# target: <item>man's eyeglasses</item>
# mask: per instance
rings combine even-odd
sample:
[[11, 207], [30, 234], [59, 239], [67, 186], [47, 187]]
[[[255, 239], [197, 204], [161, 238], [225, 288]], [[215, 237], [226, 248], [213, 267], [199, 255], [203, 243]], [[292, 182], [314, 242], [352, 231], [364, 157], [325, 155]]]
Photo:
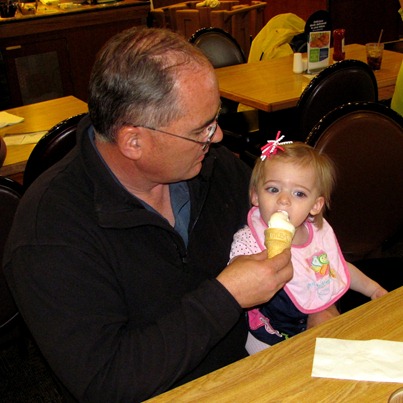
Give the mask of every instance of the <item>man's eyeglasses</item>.
[[205, 132], [207, 133], [206, 139], [205, 141], [201, 141], [197, 140], [187, 137], [172, 133], [155, 128], [148, 126], [137, 125], [133, 125], [131, 126], [138, 127], [142, 127], [150, 130], [155, 131], [186, 140], [195, 143], [202, 145], [202, 151], [206, 151], [210, 145], [216, 132], [218, 126], [218, 122], [217, 121], [220, 111], [221, 110], [219, 110], [213, 122], [205, 128]]

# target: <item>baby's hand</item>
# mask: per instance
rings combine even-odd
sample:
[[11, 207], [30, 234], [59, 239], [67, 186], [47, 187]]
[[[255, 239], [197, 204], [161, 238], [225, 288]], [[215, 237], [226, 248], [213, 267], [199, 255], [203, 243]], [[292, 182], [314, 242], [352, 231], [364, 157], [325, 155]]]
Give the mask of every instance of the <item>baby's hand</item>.
[[372, 300], [375, 299], [376, 299], [388, 293], [388, 291], [384, 289], [384, 288], [379, 285], [370, 296]]

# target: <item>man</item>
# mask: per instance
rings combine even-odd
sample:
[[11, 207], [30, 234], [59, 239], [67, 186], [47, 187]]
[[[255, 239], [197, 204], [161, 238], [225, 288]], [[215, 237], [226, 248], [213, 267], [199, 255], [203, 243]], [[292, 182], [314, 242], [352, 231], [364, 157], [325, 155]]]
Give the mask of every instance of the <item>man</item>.
[[175, 34], [162, 30], [135, 28], [113, 37], [98, 56], [90, 81], [89, 116], [80, 123], [76, 148], [34, 183], [21, 202], [10, 237], [4, 264], [9, 283], [24, 318], [45, 357], [58, 378], [76, 400], [90, 402], [131, 402], [143, 400], [244, 357], [246, 332], [242, 309], [268, 300], [292, 275], [289, 251], [270, 261], [262, 254], [239, 258], [226, 267], [233, 233], [245, 222], [248, 205], [249, 169], [224, 148], [211, 144], [221, 140], [222, 133], [216, 122], [221, 101], [213, 67], [197, 49]]

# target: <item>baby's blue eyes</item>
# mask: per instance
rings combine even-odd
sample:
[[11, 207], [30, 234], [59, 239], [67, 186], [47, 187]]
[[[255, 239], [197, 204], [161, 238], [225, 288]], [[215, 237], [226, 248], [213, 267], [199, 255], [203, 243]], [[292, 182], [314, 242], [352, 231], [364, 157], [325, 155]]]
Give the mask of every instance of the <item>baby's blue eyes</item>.
[[[294, 190], [293, 195], [298, 198], [302, 198], [306, 197], [306, 193], [302, 191], [295, 191]], [[268, 193], [270, 193], [274, 194], [279, 193], [280, 190], [278, 188], [274, 187], [268, 187], [267, 190]]]

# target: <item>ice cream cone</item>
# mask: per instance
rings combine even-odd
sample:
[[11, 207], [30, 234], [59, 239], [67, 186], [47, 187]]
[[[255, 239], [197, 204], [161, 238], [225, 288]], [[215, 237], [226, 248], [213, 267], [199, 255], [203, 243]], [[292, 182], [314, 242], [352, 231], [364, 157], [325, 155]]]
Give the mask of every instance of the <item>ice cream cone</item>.
[[271, 258], [282, 252], [285, 249], [291, 247], [291, 243], [295, 232], [295, 228], [289, 220], [287, 212], [283, 211], [273, 213], [268, 223], [268, 227], [265, 231], [265, 240], [264, 242], [267, 249], [268, 258]]
[[291, 232], [283, 229], [273, 228], [269, 228], [265, 230], [265, 245], [267, 249], [268, 258], [271, 258], [282, 252], [285, 248], [290, 248], [292, 239], [294, 234]]

